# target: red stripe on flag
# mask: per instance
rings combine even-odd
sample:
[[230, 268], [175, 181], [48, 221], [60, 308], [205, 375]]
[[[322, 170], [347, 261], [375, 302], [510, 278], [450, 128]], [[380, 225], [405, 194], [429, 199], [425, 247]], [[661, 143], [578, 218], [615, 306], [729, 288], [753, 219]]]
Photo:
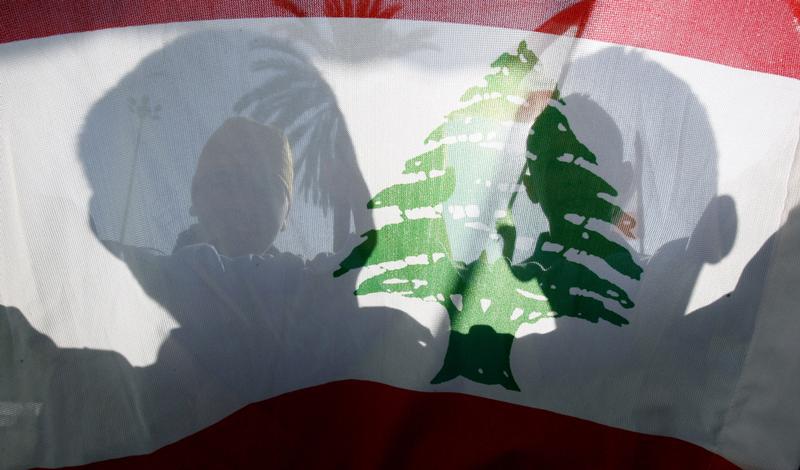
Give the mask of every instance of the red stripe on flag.
[[[383, 0], [379, 5], [370, 3], [370, 8], [361, 8], [361, 3], [374, 0], [183, 0], [179, 2], [147, 0], [0, 0], [0, 42], [4, 42], [107, 28], [184, 21], [241, 18], [291, 16], [301, 12], [310, 16], [356, 15], [450, 22], [533, 30], [544, 24], [552, 32], [553, 22], [547, 23], [547, 19], [558, 15], [558, 8], [566, 9], [582, 23], [583, 37], [677, 54], [741, 68], [800, 78], [800, 34], [793, 10], [798, 8], [796, 0], [708, 0], [693, 2], [678, 0], [597, 0], [540, 2], [513, 0], [484, 0], [394, 1]], [[574, 15], [583, 8], [569, 9], [577, 3], [593, 5], [589, 18]], [[563, 22], [570, 14], [557, 20]]]
[[732, 463], [702, 448], [677, 439], [640, 434], [554, 413], [482, 398], [452, 393], [428, 393], [404, 390], [377, 383], [360, 381], [342, 381], [293, 392], [246, 407], [209, 428], [148, 455], [111, 460], [82, 467], [90, 469], [123, 468], [488, 468], [514, 468], [617, 469], [636, 468], [659, 469], [691, 468], [711, 470], [736, 468]]

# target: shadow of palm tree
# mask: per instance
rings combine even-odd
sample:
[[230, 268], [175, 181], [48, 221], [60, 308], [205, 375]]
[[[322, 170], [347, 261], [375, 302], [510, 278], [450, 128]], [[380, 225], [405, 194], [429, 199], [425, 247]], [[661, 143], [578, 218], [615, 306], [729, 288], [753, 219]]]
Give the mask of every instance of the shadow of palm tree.
[[[251, 63], [250, 70], [262, 80], [261, 84], [239, 97], [233, 106], [234, 112], [247, 115], [254, 120], [283, 129], [295, 154], [296, 196], [322, 209], [324, 217], [331, 211], [334, 219], [333, 251], [338, 251], [350, 235], [364, 232], [371, 226], [362, 211], [357, 210], [369, 196], [362, 178], [352, 178], [360, 174], [354, 148], [346, 124], [333, 91], [314, 66], [291, 46], [268, 38], [255, 38], [247, 46], [259, 57]], [[351, 216], [355, 225], [351, 230]]]
[[[387, 4], [380, 0], [326, 0], [321, 11], [310, 11], [294, 0], [273, 0], [274, 4], [286, 10], [298, 18], [308, 17], [314, 14], [320, 14], [325, 17], [312, 22], [298, 22], [284, 28], [282, 33], [292, 40], [305, 43], [324, 58], [349, 63], [366, 63], [376, 60], [399, 57], [423, 50], [438, 50], [438, 46], [431, 40], [433, 29], [416, 26], [399, 31], [391, 23], [384, 21], [395, 17], [403, 8], [401, 1]], [[348, 26], [347, 18], [374, 19], [381, 21], [360, 22], [357, 35]], [[391, 44], [387, 48], [378, 44]]]

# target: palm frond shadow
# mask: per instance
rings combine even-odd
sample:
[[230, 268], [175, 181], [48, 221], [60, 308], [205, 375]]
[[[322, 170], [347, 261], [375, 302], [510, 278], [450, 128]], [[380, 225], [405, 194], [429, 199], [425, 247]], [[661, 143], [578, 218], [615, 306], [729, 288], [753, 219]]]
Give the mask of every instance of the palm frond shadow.
[[[403, 0], [290, 0], [272, 0], [272, 4], [296, 18], [315, 18], [313, 22], [298, 22], [278, 28], [290, 40], [307, 45], [327, 59], [352, 63], [365, 62], [383, 58], [403, 57], [416, 52], [440, 50], [437, 43], [432, 40], [434, 29], [421, 27], [417, 24], [391, 22], [400, 17], [407, 2]], [[592, 10], [594, 0], [582, 0], [556, 12], [554, 16], [547, 19], [538, 17], [542, 12], [537, 8], [528, 6], [526, 14], [534, 21], [528, 29], [556, 36], [570, 35], [570, 30], [580, 37]], [[360, 19], [357, 35], [348, 26], [347, 19]], [[378, 40], [387, 38], [391, 40], [384, 43]], [[379, 44], [391, 44], [387, 48]], [[362, 21], [371, 19], [377, 21]]]
[[[434, 29], [415, 26], [411, 29], [404, 25], [401, 31], [393, 23], [380, 18], [373, 21], [365, 21], [365, 17], [360, 19], [358, 35], [354, 35], [348, 25], [350, 18], [343, 17], [335, 18], [320, 18], [313, 22], [295, 22], [276, 29], [283, 36], [294, 42], [304, 44], [326, 59], [349, 63], [366, 63], [377, 60], [404, 57], [418, 52], [435, 51], [439, 49], [432, 39]], [[387, 48], [384, 44], [391, 44]]]
[[366, 229], [369, 224], [353, 210], [369, 197], [362, 177], [354, 184], [352, 175], [361, 175], [343, 114], [340, 110], [334, 92], [318, 70], [301, 54], [287, 43], [268, 38], [259, 38], [251, 41], [248, 47], [257, 58], [251, 63], [251, 71], [261, 79], [260, 84], [240, 97], [233, 106], [234, 112], [248, 116], [257, 121], [283, 129], [292, 147], [294, 156], [296, 195], [321, 208], [325, 216], [332, 212], [334, 220], [334, 250], [350, 234], [352, 214], [356, 230]]

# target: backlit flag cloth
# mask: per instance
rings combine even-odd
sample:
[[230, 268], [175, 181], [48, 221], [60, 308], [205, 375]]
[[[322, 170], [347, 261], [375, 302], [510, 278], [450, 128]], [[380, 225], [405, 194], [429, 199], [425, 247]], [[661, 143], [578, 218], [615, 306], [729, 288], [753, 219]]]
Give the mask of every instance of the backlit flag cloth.
[[795, 0], [394, 2], [376, 0], [163, 2], [87, 0], [64, 2], [24, 0], [0, 2], [0, 466], [4, 468], [95, 466], [279, 467], [796, 468], [800, 462], [799, 256], [800, 6]]

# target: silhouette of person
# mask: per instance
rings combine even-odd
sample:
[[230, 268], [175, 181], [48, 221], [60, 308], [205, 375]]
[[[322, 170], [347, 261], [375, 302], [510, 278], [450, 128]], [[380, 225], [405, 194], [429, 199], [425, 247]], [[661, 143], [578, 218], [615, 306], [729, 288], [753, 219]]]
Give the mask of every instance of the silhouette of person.
[[181, 326], [169, 338], [197, 359], [196, 363], [208, 376], [217, 379], [221, 386], [234, 390], [246, 401], [256, 400], [266, 394], [268, 375], [261, 373], [274, 359], [269, 344], [279, 341], [286, 315], [300, 297], [299, 290], [313, 281], [313, 275], [327, 275], [327, 269], [313, 269], [326, 260], [325, 255], [307, 263], [294, 254], [278, 252], [271, 246], [279, 231], [284, 227], [291, 199], [292, 183], [292, 156], [286, 137], [276, 128], [241, 117], [227, 119], [211, 136], [202, 151], [191, 187], [192, 206], [190, 210], [198, 222], [181, 234], [171, 255], [156, 254], [152, 249], [124, 245], [110, 240], [105, 242], [110, 250], [124, 260], [147, 293], [170, 311]]
[[[148, 452], [213, 424], [246, 404], [287, 392], [340, 379], [370, 377], [401, 385], [431, 378], [435, 372], [424, 366], [443, 353], [444, 344], [411, 316], [387, 307], [363, 308], [353, 294], [355, 275], [335, 280], [330, 275], [339, 263], [328, 251], [352, 249], [350, 234], [367, 230], [373, 223], [366, 210], [368, 194], [342, 114], [332, 90], [314, 65], [287, 43], [247, 31], [217, 30], [186, 34], [148, 56], [90, 109], [81, 132], [79, 153], [92, 193], [90, 212], [95, 235], [133, 274], [137, 284], [179, 324], [160, 345], [155, 363], [135, 368], [126, 356], [114, 351], [62, 347], [33, 328], [21, 312], [13, 308], [3, 312], [0, 330], [7, 329], [13, 347], [0, 377], [0, 398], [32, 409], [27, 432], [15, 435], [20, 444], [6, 459], [21, 467], [67, 465]], [[120, 314], [132, 315], [148, 303], [133, 302], [135, 284], [119, 286]], [[135, 102], [129, 112], [119, 104], [138, 96], [161, 108], [160, 121], [139, 115]], [[245, 73], [254, 53], [272, 66], [259, 87], [252, 82], [260, 75]], [[95, 309], [85, 313], [99, 324], [115, 323], [115, 313]], [[135, 189], [129, 217], [121, 217], [125, 187]], [[251, 117], [229, 119], [212, 132], [239, 97], [243, 104], [232, 111]], [[56, 317], [74, 306], [61, 303], [42, 313]], [[127, 153], [132, 127], [142, 143]], [[188, 225], [190, 211], [197, 219], [173, 244], [174, 236]], [[134, 335], [133, 342], [145, 343], [159, 338]], [[293, 211], [289, 227], [281, 235], [290, 205]], [[281, 243], [280, 237], [297, 239], [299, 243]], [[85, 220], [86, 214], [80, 211], [71, 220]], [[209, 79], [218, 70], [220, 79]]]
[[[228, 119], [213, 134], [203, 148], [192, 183], [192, 210], [198, 222], [180, 235], [172, 255], [159, 254], [156, 250], [103, 241], [111, 252], [123, 259], [146, 292], [169, 311], [180, 325], [161, 346], [156, 365], [136, 369], [118, 352], [59, 349], [43, 335], [27, 334], [37, 338], [26, 353], [44, 366], [37, 374], [18, 373], [18, 379], [36, 384], [48, 393], [36, 393], [35, 400], [44, 403], [38, 447], [59, 444], [45, 453], [57, 463], [82, 462], [87, 453], [97, 459], [145, 451], [203, 428], [243, 405], [267, 397], [275, 387], [274, 364], [280, 360], [281, 332], [286, 331], [286, 317], [314, 273], [298, 256], [271, 249], [275, 237], [284, 225], [291, 200], [292, 180], [292, 155], [284, 134], [276, 128], [239, 117]], [[73, 429], [76, 422], [100, 432], [102, 438], [89, 447], [82, 442], [83, 429]], [[15, 330], [25, 332], [31, 328], [20, 314], [15, 316]], [[113, 422], [122, 422], [126, 425], [115, 429]]]
[[[123, 355], [113, 351], [59, 348], [50, 339], [34, 330], [18, 309], [5, 310], [0, 332], [14, 338], [15, 349], [1, 369], [10, 379], [0, 390], [2, 399], [41, 404], [32, 420], [28, 451], [15, 454], [21, 465], [63, 465], [147, 452], [208, 426], [245, 405], [287, 391], [357, 374], [359, 370], [382, 370], [422, 354], [438, 354], [431, 333], [408, 316], [387, 308], [366, 308], [362, 316], [351, 317], [359, 307], [351, 290], [324, 283], [337, 264], [334, 255], [321, 255], [311, 261], [275, 249], [271, 244], [284, 225], [292, 195], [292, 153], [282, 131], [242, 117], [229, 118], [211, 135], [202, 151], [192, 182], [192, 210], [198, 221], [180, 235], [172, 254], [163, 254], [152, 249], [105, 241], [107, 248], [125, 262], [145, 292], [167, 309], [180, 324], [160, 347], [157, 362], [147, 367], [133, 367]], [[402, 348], [405, 358], [387, 357], [385, 348]]]

